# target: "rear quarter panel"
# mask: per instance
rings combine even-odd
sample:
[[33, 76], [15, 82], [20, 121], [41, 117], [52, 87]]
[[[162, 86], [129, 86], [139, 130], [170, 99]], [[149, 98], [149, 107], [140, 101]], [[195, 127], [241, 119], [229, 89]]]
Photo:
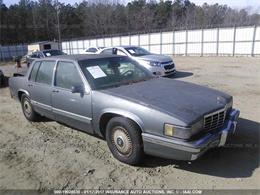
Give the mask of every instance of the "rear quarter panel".
[[27, 77], [25, 76], [20, 76], [16, 77], [11, 77], [9, 80], [9, 87], [12, 98], [13, 97], [18, 100], [19, 98], [18, 99], [18, 94], [19, 90], [21, 92], [27, 93], [25, 94], [30, 95], [30, 92], [28, 90], [27, 81]]

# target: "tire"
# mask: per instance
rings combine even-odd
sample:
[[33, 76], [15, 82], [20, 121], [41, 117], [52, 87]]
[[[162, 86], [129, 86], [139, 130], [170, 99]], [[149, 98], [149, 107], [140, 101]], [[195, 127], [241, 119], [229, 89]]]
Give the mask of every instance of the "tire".
[[35, 122], [40, 120], [41, 116], [37, 113], [34, 110], [31, 104], [30, 98], [27, 95], [23, 94], [21, 98], [21, 102], [23, 113], [26, 119], [29, 121]]
[[4, 76], [2, 75], [0, 75], [0, 87], [3, 87], [4, 85]]
[[124, 163], [132, 165], [136, 165], [140, 163], [142, 161], [144, 154], [143, 150], [143, 146], [140, 129], [137, 124], [130, 120], [126, 118], [120, 117], [114, 117], [108, 122], [106, 130], [106, 140], [109, 148], [114, 157], [118, 160]]

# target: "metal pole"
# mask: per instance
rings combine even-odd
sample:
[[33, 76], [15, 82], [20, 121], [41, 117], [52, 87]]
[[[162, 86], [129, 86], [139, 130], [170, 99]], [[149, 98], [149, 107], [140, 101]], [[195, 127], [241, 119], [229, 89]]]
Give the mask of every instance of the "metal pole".
[[175, 54], [175, 31], [173, 29], [173, 35], [172, 48], [172, 52], [174, 56]]
[[59, 17], [60, 11], [60, 6], [58, 1], [56, 1], [56, 10], [57, 20], [57, 24], [58, 38], [58, 44], [59, 42], [58, 48], [61, 49], [60, 45], [61, 43], [61, 38], [60, 25], [60, 21]]
[[235, 50], [236, 38], [236, 25], [234, 28], [233, 42], [233, 49], [232, 56], [236, 55], [235, 54]]
[[162, 31], [160, 31], [160, 54], [162, 54]]
[[203, 53], [204, 45], [203, 46], [204, 42], [204, 29], [202, 29], [201, 42], [201, 57], [203, 57]]
[[187, 28], [185, 32], [186, 36], [185, 49], [185, 56], [187, 56], [188, 50], [188, 32]]
[[138, 33], [138, 46], [140, 46], [140, 33]]
[[254, 52], [255, 44], [256, 34], [256, 30], [257, 26], [255, 24], [254, 29], [252, 43], [252, 45], [251, 56], [254, 57]]
[[216, 44], [216, 55], [219, 56], [219, 26], [217, 29], [217, 36], [216, 39], [217, 37]]

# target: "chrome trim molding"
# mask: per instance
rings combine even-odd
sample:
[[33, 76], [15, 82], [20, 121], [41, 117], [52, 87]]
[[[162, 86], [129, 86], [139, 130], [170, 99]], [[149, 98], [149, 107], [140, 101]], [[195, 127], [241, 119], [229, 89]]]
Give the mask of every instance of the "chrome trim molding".
[[57, 114], [60, 114], [64, 116], [72, 118], [76, 120], [83, 121], [81, 122], [86, 122], [90, 124], [92, 120], [92, 118], [87, 117], [83, 116], [70, 112], [55, 108], [51, 106], [37, 102], [33, 100], [31, 100], [32, 105], [37, 106], [39, 107], [47, 110], [52, 111]]
[[223, 131], [221, 135], [220, 141], [218, 146], [220, 147], [225, 145], [227, 140], [228, 131]]
[[197, 154], [192, 154], [191, 157], [191, 161], [195, 160], [201, 155]]
[[32, 105], [37, 106], [44, 109], [51, 111], [52, 109], [52, 107], [48, 105], [37, 102], [33, 100], [31, 100]]
[[64, 116], [72, 118], [76, 120], [83, 121], [81, 122], [86, 122], [90, 124], [92, 120], [92, 118], [87, 117], [83, 116], [73, 113], [59, 109], [52, 107], [54, 113], [63, 115]]

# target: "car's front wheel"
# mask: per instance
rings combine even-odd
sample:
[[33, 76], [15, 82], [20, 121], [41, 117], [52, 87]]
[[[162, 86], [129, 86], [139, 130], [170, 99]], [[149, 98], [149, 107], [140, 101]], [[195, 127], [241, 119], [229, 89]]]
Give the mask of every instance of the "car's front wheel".
[[132, 121], [126, 118], [120, 117], [113, 117], [108, 123], [106, 130], [106, 138], [108, 146], [114, 157], [120, 161], [127, 164], [134, 165], [139, 164], [141, 161], [143, 157], [143, 150], [141, 134], [139, 127]]
[[26, 119], [30, 121], [37, 121], [41, 118], [39, 114], [35, 112], [31, 104], [31, 102], [28, 96], [24, 94], [23, 94], [21, 98], [21, 101], [23, 113]]

